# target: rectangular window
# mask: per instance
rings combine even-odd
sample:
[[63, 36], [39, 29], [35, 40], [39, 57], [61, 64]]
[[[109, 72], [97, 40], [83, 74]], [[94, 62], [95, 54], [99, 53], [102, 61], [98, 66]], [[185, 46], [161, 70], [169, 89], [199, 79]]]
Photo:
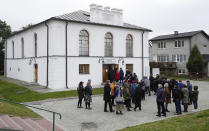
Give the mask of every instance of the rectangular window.
[[179, 40], [177, 41], [176, 39], [174, 46], [175, 48], [179, 48], [184, 47], [184, 40]]
[[169, 56], [167, 55], [160, 55], [158, 56], [157, 57], [157, 61], [160, 62], [169, 62]]
[[185, 69], [178, 69], [178, 74], [185, 74]]
[[162, 42], [158, 43], [158, 48], [164, 49], [165, 47], [166, 49], [166, 44], [163, 40]]
[[22, 58], [24, 58], [24, 38], [21, 38], [21, 44], [22, 48], [21, 46], [22, 52]]
[[172, 61], [175, 62], [186, 62], [186, 55], [178, 54], [176, 55], [172, 55]]
[[89, 64], [79, 64], [79, 74], [89, 74]]
[[126, 64], [126, 70], [130, 70], [128, 71], [133, 72], [133, 64]]

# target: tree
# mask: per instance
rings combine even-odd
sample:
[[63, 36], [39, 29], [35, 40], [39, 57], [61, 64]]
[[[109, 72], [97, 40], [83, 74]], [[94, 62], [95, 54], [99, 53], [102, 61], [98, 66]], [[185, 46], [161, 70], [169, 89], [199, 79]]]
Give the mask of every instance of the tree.
[[5, 50], [4, 46], [5, 40], [11, 33], [11, 29], [9, 25], [6, 25], [8, 24], [4, 21], [1, 21], [0, 19], [0, 39], [1, 37], [0, 42], [0, 74], [3, 74], [4, 68], [4, 48]]
[[187, 66], [188, 71], [192, 73], [193, 72], [197, 72], [195, 73], [199, 72], [197, 73], [202, 73], [202, 72], [204, 68], [204, 61], [202, 55], [201, 55], [199, 50], [196, 44], [192, 49], [190, 54], [189, 59], [186, 66]]

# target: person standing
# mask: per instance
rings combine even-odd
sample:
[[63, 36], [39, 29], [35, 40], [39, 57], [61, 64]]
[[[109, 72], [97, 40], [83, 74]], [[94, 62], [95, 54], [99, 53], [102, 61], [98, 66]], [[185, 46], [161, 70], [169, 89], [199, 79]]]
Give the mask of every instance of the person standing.
[[130, 94], [128, 86], [129, 86], [127, 82], [128, 81], [124, 82], [123, 94], [124, 100], [127, 110], [128, 111], [132, 111], [130, 110], [131, 98], [131, 94]]
[[115, 77], [115, 72], [112, 67], [110, 67], [108, 73], [108, 77], [110, 81], [110, 83], [112, 83]]
[[110, 92], [111, 96], [111, 100], [112, 106], [116, 106], [114, 105], [115, 93], [115, 88], [116, 82], [114, 81], [110, 84], [111, 94]]
[[149, 96], [151, 96], [150, 89], [150, 80], [146, 77], [144, 77], [145, 89], [147, 93], [148, 91]]
[[121, 94], [123, 94], [121, 89], [119, 85], [116, 85], [115, 88], [115, 94], [116, 108], [116, 113], [117, 115], [120, 114], [122, 115], [123, 113], [122, 112], [123, 107], [124, 109], [124, 104], [123, 95]]
[[198, 102], [197, 104], [199, 92], [198, 90], [198, 86], [194, 86], [194, 91], [192, 91], [192, 101], [194, 106], [194, 110], [192, 111], [196, 112], [198, 109]]
[[170, 112], [168, 109], [168, 104], [171, 103], [171, 91], [168, 83], [165, 83], [164, 85], [166, 96], [166, 102], [165, 100], [166, 105], [165, 108], [166, 112]]
[[189, 93], [189, 101], [190, 99], [189, 105], [193, 104], [192, 103], [191, 95], [192, 93], [192, 84], [189, 82], [191, 81], [187, 81], [187, 86]]
[[88, 80], [87, 85], [85, 88], [85, 101], [86, 109], [87, 109], [91, 110], [92, 108], [91, 109], [90, 104], [92, 101], [92, 96], [91, 98], [92, 94], [92, 91], [91, 80]]
[[140, 84], [138, 84], [136, 88], [134, 98], [135, 96], [135, 106], [134, 110], [135, 112], [138, 107], [140, 111], [141, 109], [141, 98], [142, 92]]
[[184, 106], [184, 111], [182, 112], [188, 112], [189, 96], [189, 92], [187, 87], [184, 83], [183, 85], [183, 89], [182, 90], [183, 96], [182, 103]]
[[146, 89], [145, 84], [143, 78], [140, 83], [142, 91], [142, 100], [145, 100], [145, 95]]
[[120, 68], [120, 83], [123, 84], [124, 78], [124, 70], [123, 72], [122, 68]]
[[114, 78], [117, 83], [120, 79], [120, 74], [117, 70], [116, 68], [115, 74], [115, 78]]
[[110, 86], [110, 82], [111, 81], [107, 80], [105, 85], [104, 88], [104, 94], [103, 98], [105, 102], [104, 105], [104, 112], [108, 112], [107, 108], [107, 104], [109, 104], [110, 113], [111, 112], [113, 112], [111, 98], [110, 92], [111, 92]]
[[178, 85], [181, 90], [183, 87], [182, 79], [181, 81], [180, 79]]
[[161, 109], [162, 109], [162, 113], [163, 115], [162, 116], [165, 116], [166, 118], [166, 113], [164, 104], [166, 96], [165, 90], [164, 89], [161, 84], [158, 84], [158, 88], [156, 94], [157, 97], [156, 98], [157, 106], [158, 110], [158, 114], [155, 116], [161, 117], [161, 113]]
[[82, 80], [79, 84], [77, 89], [78, 97], [79, 98], [77, 108], [83, 108], [82, 105], [82, 101], [84, 97], [84, 89]]
[[180, 89], [181, 88], [176, 87], [179, 85], [174, 85], [173, 94], [173, 102], [175, 102], [176, 111], [177, 115], [183, 114], [182, 113], [181, 108], [181, 104], [180, 104], [182, 97], [182, 93]]

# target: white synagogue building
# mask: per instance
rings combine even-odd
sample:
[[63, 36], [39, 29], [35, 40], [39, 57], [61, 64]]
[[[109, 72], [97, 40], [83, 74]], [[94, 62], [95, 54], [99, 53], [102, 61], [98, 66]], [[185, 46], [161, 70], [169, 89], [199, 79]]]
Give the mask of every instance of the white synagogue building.
[[151, 30], [138, 26], [126, 23], [123, 20], [123, 10], [114, 8], [100, 6], [95, 4], [90, 4], [90, 12], [82, 11], [81, 10], [63, 15], [53, 17], [24, 29], [13, 33], [10, 37], [7, 38], [5, 45], [5, 76], [11, 78], [17, 79], [31, 83], [35, 83], [53, 89], [66, 89], [64, 88], [76, 89], [80, 80], [85, 82], [89, 79], [92, 79], [92, 85], [99, 85], [108, 79], [108, 74], [109, 68], [123, 69], [125, 74], [126, 69], [136, 73], [140, 79], [144, 76], [149, 76], [149, 50], [148, 35]]

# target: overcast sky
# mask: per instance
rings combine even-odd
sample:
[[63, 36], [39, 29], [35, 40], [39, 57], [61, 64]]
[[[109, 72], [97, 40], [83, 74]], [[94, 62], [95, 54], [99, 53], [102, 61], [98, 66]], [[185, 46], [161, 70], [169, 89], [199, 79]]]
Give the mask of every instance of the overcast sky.
[[45, 20], [51, 17], [79, 10], [89, 11], [89, 5], [93, 3], [111, 7], [123, 9], [124, 13], [124, 21], [133, 24], [151, 29], [154, 31], [150, 33], [150, 38], [154, 37], [158, 35], [166, 34], [170, 34], [176, 30], [180, 32], [192, 31], [199, 30], [205, 30], [209, 35], [209, 0], [0, 0], [0, 19], [7, 22], [12, 28], [12, 31], [18, 30], [22, 27], [30, 23], [34, 24]]

